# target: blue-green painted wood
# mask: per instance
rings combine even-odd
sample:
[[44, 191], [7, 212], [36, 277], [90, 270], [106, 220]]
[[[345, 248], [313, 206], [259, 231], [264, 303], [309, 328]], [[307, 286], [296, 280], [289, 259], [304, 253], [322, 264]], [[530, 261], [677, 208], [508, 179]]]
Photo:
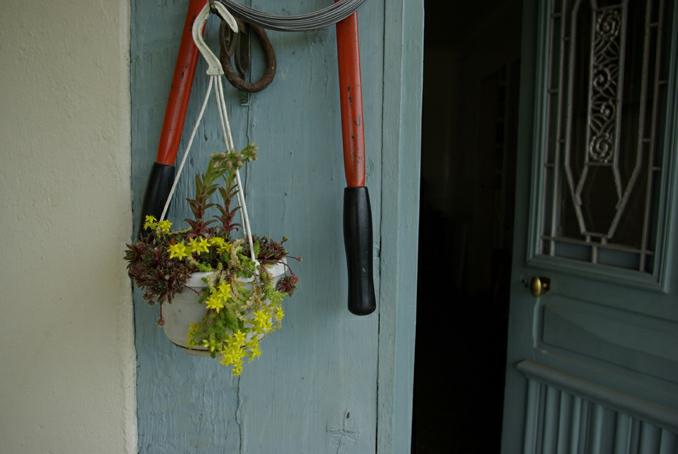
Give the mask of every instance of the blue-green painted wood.
[[[678, 98], [678, 32], [674, 31], [669, 55], [673, 56], [668, 84], [667, 121], [661, 199], [667, 222], [662, 228], [663, 252], [658, 274], [647, 279], [629, 278], [628, 274], [602, 269], [591, 272], [590, 266], [573, 265], [565, 260], [533, 256], [540, 208], [541, 159], [544, 116], [543, 101], [547, 90], [544, 70], [546, 34], [549, 15], [544, 2], [525, 0], [524, 5], [521, 95], [516, 198], [514, 254], [505, 393], [502, 450], [505, 454], [554, 452], [675, 453], [678, 416], [678, 336], [678, 275], [675, 271], [678, 258], [678, 237], [675, 226], [678, 218]], [[537, 302], [521, 282], [533, 276], [551, 277], [551, 290]], [[678, 11], [674, 10], [673, 24], [678, 20]], [[548, 397], [554, 393], [560, 394], [560, 400]]]
[[[333, 30], [299, 34], [270, 34], [278, 56], [278, 77], [267, 90], [250, 98], [249, 106], [239, 106], [237, 92], [227, 90], [236, 143], [242, 145], [251, 140], [260, 145], [259, 159], [246, 172], [246, 193], [255, 232], [276, 236], [289, 235], [289, 250], [304, 258], [296, 267], [302, 284], [289, 303], [284, 329], [263, 343], [264, 356], [248, 366], [240, 379], [231, 379], [228, 371], [211, 360], [191, 357], [171, 346], [155, 323], [158, 308], [150, 308], [135, 292], [135, 320], [138, 367], [137, 385], [139, 453], [268, 453], [375, 452], [395, 452], [390, 446], [408, 447], [413, 359], [418, 197], [422, 22], [422, 5], [403, 6], [404, 1], [370, 0], [360, 11], [361, 41], [369, 185], [373, 206], [376, 285], [381, 290], [379, 312], [367, 317], [355, 317], [346, 310], [345, 269], [341, 223], [341, 199], [344, 186], [338, 98], [335, 37]], [[167, 0], [149, 2], [134, 0], [131, 59], [132, 68], [133, 164], [134, 209], [137, 214], [154, 155], [187, 2]], [[185, 173], [189, 176], [204, 165], [209, 153], [220, 149], [215, 110], [210, 109]], [[327, 3], [321, 0], [250, 1], [255, 7], [285, 14], [316, 9]], [[205, 88], [204, 69], [200, 64], [188, 118], [193, 118]], [[179, 220], [186, 216], [187, 207], [176, 202], [170, 211], [170, 219]], [[190, 188], [189, 178], [180, 183], [176, 200], [181, 200]]]
[[[597, 385], [579, 381], [560, 380], [557, 387], [551, 384], [554, 375], [559, 375], [558, 371], [548, 370], [544, 373], [543, 366], [527, 361], [520, 368], [525, 370], [528, 378], [528, 399], [526, 405], [526, 426], [525, 439], [522, 452], [534, 454], [584, 453], [589, 454], [676, 454], [678, 447], [675, 426], [669, 427], [643, 418], [652, 418], [651, 414], [656, 412], [651, 403], [643, 402], [648, 407], [639, 412], [632, 409], [631, 413], [608, 404], [610, 396], [606, 396], [607, 389], [600, 390]], [[621, 400], [625, 398], [635, 402], [632, 396], [624, 395]], [[558, 427], [553, 423], [558, 420]]]
[[424, 18], [423, 1], [386, 1], [385, 51], [383, 152], [382, 157], [383, 191], [381, 246], [381, 289], [379, 359], [379, 424], [378, 453], [410, 453], [415, 326], [412, 322], [416, 317], [416, 282], [418, 238], [419, 186], [420, 171], [419, 152], [421, 140], [421, 107], [423, 76], [423, 32]]

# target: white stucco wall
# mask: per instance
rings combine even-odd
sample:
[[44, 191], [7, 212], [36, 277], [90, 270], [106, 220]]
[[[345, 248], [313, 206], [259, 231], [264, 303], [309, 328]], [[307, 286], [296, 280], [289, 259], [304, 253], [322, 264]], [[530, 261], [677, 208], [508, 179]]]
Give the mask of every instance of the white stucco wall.
[[134, 390], [135, 362], [130, 288], [122, 259], [123, 247], [131, 232], [129, 89], [128, 59], [129, 47], [129, 2], [125, 0], [64, 0], [35, 2], [4, 0], [0, 22], [0, 452], [15, 454], [131, 453], [136, 451], [136, 428]]

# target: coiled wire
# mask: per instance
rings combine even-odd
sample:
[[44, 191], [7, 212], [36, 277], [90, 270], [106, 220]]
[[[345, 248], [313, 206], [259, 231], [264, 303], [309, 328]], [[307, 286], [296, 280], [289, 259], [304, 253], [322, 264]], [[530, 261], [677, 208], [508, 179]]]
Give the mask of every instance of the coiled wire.
[[349, 16], [361, 6], [366, 0], [342, 0], [324, 8], [314, 12], [299, 15], [281, 16], [274, 15], [251, 8], [243, 5], [234, 0], [218, 0], [226, 6], [232, 13], [260, 26], [267, 29], [285, 32], [294, 32], [315, 30], [325, 28], [333, 25]]

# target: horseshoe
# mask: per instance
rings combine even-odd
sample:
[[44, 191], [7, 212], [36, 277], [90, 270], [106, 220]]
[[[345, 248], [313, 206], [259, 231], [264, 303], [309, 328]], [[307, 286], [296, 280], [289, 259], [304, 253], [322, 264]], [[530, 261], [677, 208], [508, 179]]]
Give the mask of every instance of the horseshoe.
[[[226, 77], [232, 85], [242, 91], [250, 93], [256, 93], [266, 88], [274, 80], [277, 64], [274, 49], [264, 29], [255, 24], [237, 18], [240, 33], [236, 34], [227, 26], [222, 22], [219, 32], [220, 44], [220, 60]], [[243, 50], [237, 48], [241, 34], [249, 33], [251, 29], [256, 35], [264, 54], [266, 63], [264, 72], [260, 78], [254, 82], [249, 82], [244, 79], [246, 73], [249, 69], [249, 52], [245, 50], [246, 54], [242, 55]], [[236, 68], [234, 68], [231, 61], [234, 56], [236, 61]]]

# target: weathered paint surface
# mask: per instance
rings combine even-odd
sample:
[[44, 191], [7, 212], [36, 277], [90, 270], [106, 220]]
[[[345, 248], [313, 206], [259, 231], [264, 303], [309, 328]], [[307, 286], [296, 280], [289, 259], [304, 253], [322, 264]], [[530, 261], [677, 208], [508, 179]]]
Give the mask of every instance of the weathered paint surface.
[[[277, 78], [266, 91], [252, 96], [248, 106], [239, 105], [237, 93], [230, 88], [227, 95], [236, 141], [241, 146], [252, 140], [259, 145], [259, 159], [246, 172], [246, 194], [255, 232], [280, 237], [287, 234], [290, 253], [304, 257], [295, 267], [302, 284], [288, 304], [284, 328], [263, 343], [264, 357], [248, 365], [241, 379], [235, 379], [213, 360], [191, 357], [171, 346], [155, 323], [158, 313], [135, 294], [136, 342], [138, 353], [138, 386], [139, 451], [143, 453], [226, 452], [270, 453], [371, 452], [408, 452], [410, 414], [414, 300], [416, 277], [416, 220], [418, 193], [418, 144], [421, 65], [420, 40], [406, 48], [402, 31], [405, 9], [400, 1], [386, 8], [383, 1], [371, 0], [360, 11], [362, 64], [367, 148], [367, 178], [372, 200], [375, 235], [375, 273], [377, 290], [381, 276], [387, 276], [396, 286], [389, 288], [390, 302], [380, 301], [380, 311], [367, 317], [356, 317], [347, 312], [341, 210], [344, 185], [334, 30], [294, 34], [270, 33], [279, 60]], [[154, 155], [186, 5], [183, 1], [133, 2], [132, 62], [133, 166], [134, 208], [138, 211]], [[188, 176], [201, 169], [211, 152], [221, 151], [215, 109], [210, 109], [186, 171]], [[319, 0], [254, 1], [252, 6], [283, 14], [314, 10], [327, 4]], [[205, 89], [204, 65], [200, 64], [188, 118], [195, 118], [198, 102]], [[422, 12], [419, 4], [413, 9], [411, 30], [416, 40], [421, 38]], [[187, 216], [187, 206], [175, 202], [169, 217], [177, 222]], [[389, 227], [382, 230], [382, 186], [392, 210], [383, 219], [390, 219]], [[389, 262], [380, 261], [380, 237], [390, 245]], [[188, 194], [190, 184], [188, 177], [179, 184], [178, 201]], [[401, 315], [397, 314], [402, 286], [408, 298]], [[401, 72], [408, 63], [412, 65], [405, 76], [394, 76], [388, 69]], [[402, 93], [401, 83], [410, 83], [408, 93]], [[377, 442], [377, 421], [384, 430]], [[402, 109], [401, 98], [407, 99], [409, 109]], [[409, 254], [401, 263], [399, 253]], [[392, 449], [393, 436], [400, 442]]]
[[389, 0], [385, 3], [384, 62], [384, 105], [382, 167], [381, 288], [379, 341], [378, 453], [410, 453], [415, 324], [417, 287], [416, 283], [418, 234], [421, 122], [424, 11], [422, 2], [406, 0]]

